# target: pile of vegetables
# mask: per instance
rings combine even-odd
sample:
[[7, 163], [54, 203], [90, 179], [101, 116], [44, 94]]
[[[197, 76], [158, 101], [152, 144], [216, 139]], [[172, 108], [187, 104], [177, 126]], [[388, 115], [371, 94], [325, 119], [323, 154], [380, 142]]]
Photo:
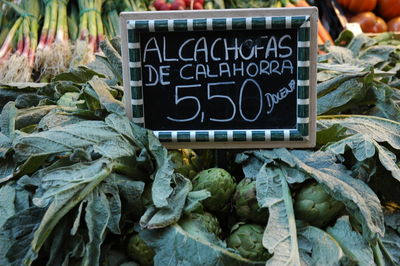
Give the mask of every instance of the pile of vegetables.
[[[34, 0], [30, 1], [23, 1], [19, 6], [11, 2], [8, 2], [9, 8], [4, 7], [0, 16], [0, 20], [2, 20], [0, 27], [2, 35], [0, 39], [1, 48], [0, 49], [0, 81], [6, 82], [15, 81], [20, 81], [24, 82], [29, 81], [34, 67], [36, 50], [38, 43], [38, 27], [39, 23], [41, 6], [39, 0]], [[11, 7], [16, 11], [12, 13]]]
[[396, 32], [400, 31], [400, 2], [396, 0], [338, 0], [338, 2], [346, 11], [350, 12], [348, 15], [350, 22], [354, 22], [359, 23], [363, 31], [367, 33], [379, 33], [388, 31], [392, 32]]
[[[172, 10], [207, 9], [258, 7], [306, 7], [310, 5], [304, 0], [255, 1], [211, 0], [157, 0], [153, 1], [129, 0], [114, 1], [108, 0], [15, 0], [11, 1], [0, 1], [0, 83], [17, 82], [48, 82], [56, 75], [82, 65], [87, 65], [95, 59], [95, 54], [102, 54], [99, 43], [106, 38], [111, 39], [119, 35], [119, 13], [123, 11]], [[321, 45], [328, 41], [333, 43], [333, 39], [320, 21], [318, 31], [318, 43]]]
[[[126, 117], [122, 101], [120, 48], [118, 39], [99, 42], [104, 55], [97, 55], [94, 62], [85, 67], [80, 66], [57, 75], [47, 83], [12, 83], [0, 85], [0, 109], [0, 265], [278, 265], [399, 265], [400, 260], [400, 80], [397, 73], [400, 68], [400, 43], [387, 33], [371, 38], [364, 35], [354, 36], [349, 32], [343, 32], [337, 42], [337, 46], [327, 43], [323, 48], [326, 54], [319, 56], [318, 70], [317, 147], [306, 150], [290, 150], [286, 149], [221, 151], [216, 156], [213, 150], [166, 150], [150, 131], [136, 126]], [[216, 157], [226, 156], [228, 164], [218, 164]]]
[[72, 0], [16, 0], [14, 1], [0, 1], [0, 82], [4, 83], [11, 82], [48, 81], [56, 75], [78, 66], [88, 64], [95, 59], [94, 53], [100, 52], [99, 43], [106, 37], [110, 39], [119, 35], [119, 12], [137, 10], [149, 10], [149, 3], [138, 1]]

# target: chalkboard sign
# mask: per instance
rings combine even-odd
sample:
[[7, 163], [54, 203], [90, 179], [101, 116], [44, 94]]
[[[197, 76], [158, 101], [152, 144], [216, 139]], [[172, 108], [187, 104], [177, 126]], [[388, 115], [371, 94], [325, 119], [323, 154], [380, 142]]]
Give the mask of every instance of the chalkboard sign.
[[129, 116], [138, 124], [154, 131], [155, 135], [168, 147], [175, 148], [191, 147], [196, 148], [252, 148], [275, 147], [309, 147], [315, 145], [316, 26], [317, 10], [313, 8], [298, 8], [294, 9], [255, 9], [184, 12], [180, 11], [164, 12], [132, 12], [122, 13], [121, 20], [126, 109]]

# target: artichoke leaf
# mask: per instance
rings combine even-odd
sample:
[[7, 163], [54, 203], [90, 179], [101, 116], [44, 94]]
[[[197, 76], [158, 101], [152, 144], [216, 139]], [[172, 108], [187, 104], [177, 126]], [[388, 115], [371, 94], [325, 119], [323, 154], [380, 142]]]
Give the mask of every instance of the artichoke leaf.
[[184, 230], [179, 225], [175, 224], [162, 229], [148, 230], [144, 230], [139, 233], [142, 238], [147, 244], [155, 249], [156, 254], [154, 258], [154, 266], [169, 265], [214, 265], [219, 266], [230, 265], [234, 266], [259, 265], [264, 265], [266, 262], [256, 262], [243, 258], [227, 249], [224, 245], [222, 241], [218, 241], [215, 236], [205, 231], [204, 234], [210, 235], [207, 239], [195, 237]]
[[144, 215], [140, 221], [141, 227], [151, 229], [162, 228], [170, 225], [177, 222], [181, 216], [182, 212], [183, 211], [188, 193], [191, 191], [192, 187], [190, 180], [186, 178], [179, 174], [174, 174], [177, 176], [174, 178], [176, 185], [171, 195], [168, 199], [168, 207], [158, 208], [160, 209], [149, 208]]
[[381, 240], [382, 245], [381, 246], [386, 257], [387, 265], [400, 265], [400, 234], [391, 228], [390, 227], [386, 227], [385, 236]]
[[334, 238], [328, 234], [324, 231], [316, 227], [312, 226], [306, 226], [298, 230], [298, 242], [299, 246], [300, 254], [302, 261], [306, 261], [308, 259], [307, 263], [303, 263], [306, 265], [335, 265], [339, 266], [344, 257], [344, 254], [341, 248]]
[[8, 218], [14, 215], [16, 211], [14, 206], [15, 202], [16, 190], [15, 186], [10, 183], [8, 183], [1, 187], [0, 188], [0, 228], [1, 228]]
[[265, 164], [260, 170], [256, 179], [257, 199], [261, 207], [268, 207], [270, 215], [267, 226], [264, 232], [263, 241], [264, 246], [273, 256], [267, 261], [266, 265], [300, 265], [300, 257], [297, 240], [297, 236], [295, 219], [291, 194], [287, 183], [285, 174], [281, 169], [268, 167], [268, 169]]
[[0, 115], [0, 132], [4, 135], [9, 138], [11, 138], [14, 136], [15, 126], [17, 114], [17, 110], [14, 102], [8, 102], [4, 107]]
[[396, 149], [400, 149], [400, 122], [395, 121], [373, 116], [353, 115], [333, 115], [331, 116], [320, 116], [318, 120], [318, 128], [327, 128], [331, 127], [335, 125], [340, 125], [340, 127], [348, 129], [346, 131], [348, 136], [358, 133], [371, 137], [374, 140], [379, 143], [384, 142], [388, 142], [392, 147]]
[[189, 214], [192, 212], [200, 212], [200, 213], [204, 212], [203, 207], [201, 202], [211, 196], [210, 192], [204, 189], [202, 190], [189, 192], [186, 201], [184, 209], [185, 214]]
[[355, 157], [359, 161], [363, 161], [367, 159], [371, 158], [377, 153], [380, 162], [387, 170], [391, 172], [393, 177], [399, 181], [400, 181], [400, 168], [396, 164], [396, 157], [393, 153], [383, 146], [382, 146], [376, 141], [368, 135], [360, 133], [358, 133], [346, 138], [338, 141], [325, 147], [324, 150], [336, 154], [340, 155], [345, 153], [346, 147], [350, 147]]
[[83, 121], [78, 123], [69, 125], [62, 127], [56, 127], [46, 131], [25, 135], [21, 135], [14, 140], [13, 145], [17, 155], [21, 160], [25, 160], [30, 156], [48, 155], [65, 152], [71, 152], [79, 148], [85, 149], [95, 144], [104, 142], [108, 140], [114, 140], [121, 139], [121, 136], [116, 132], [112, 130], [102, 121]]
[[107, 111], [111, 113], [115, 113], [120, 115], [124, 115], [125, 111], [123, 103], [115, 99], [112, 95], [107, 84], [102, 80], [99, 78], [95, 76], [88, 82], [93, 89], [96, 93], [98, 97], [100, 103]]
[[344, 216], [339, 218], [334, 226], [327, 229], [327, 232], [339, 243], [343, 250], [346, 255], [353, 261], [357, 262], [358, 265], [363, 266], [367, 266], [376, 265], [374, 259], [373, 252], [371, 248], [359, 232], [353, 231], [348, 216]]

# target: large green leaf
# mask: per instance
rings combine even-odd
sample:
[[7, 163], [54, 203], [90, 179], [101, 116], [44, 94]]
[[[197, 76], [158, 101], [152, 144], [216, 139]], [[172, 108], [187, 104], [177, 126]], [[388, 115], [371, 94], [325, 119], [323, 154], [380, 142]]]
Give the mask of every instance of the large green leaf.
[[347, 129], [345, 133], [348, 137], [326, 146], [323, 150], [337, 154], [344, 154], [346, 147], [349, 147], [358, 161], [363, 161], [377, 154], [380, 162], [387, 170], [391, 172], [393, 177], [400, 181], [400, 169], [396, 164], [396, 156], [389, 150], [380, 144], [386, 142], [396, 150], [400, 150], [400, 123], [394, 121], [376, 117], [362, 116], [327, 116], [325, 117], [321, 117], [318, 121], [318, 127], [324, 129], [336, 126]]
[[137, 147], [143, 150], [148, 144], [148, 137], [147, 135], [151, 133], [145, 129], [136, 125], [129, 121], [129, 119], [125, 116], [121, 116], [113, 113], [108, 115], [105, 119], [106, 124], [119, 133], [128, 139]]
[[[334, 78], [327, 80], [324, 82], [318, 84], [317, 89], [318, 96], [321, 97], [326, 95], [331, 92], [335, 90], [350, 80], [354, 79], [358, 80], [362, 79], [369, 74], [369, 72], [358, 68], [352, 73], [338, 75]], [[333, 69], [330, 69], [329, 65], [321, 65], [320, 63], [319, 68], [323, 67], [328, 70], [334, 70], [339, 68], [336, 65], [335, 68], [331, 67]], [[343, 69], [343, 66], [341, 66], [341, 69]]]
[[[298, 230], [298, 234], [300, 254], [302, 261], [307, 261], [307, 265], [341, 265], [341, 262], [344, 258], [344, 254], [341, 248], [334, 238], [321, 229], [311, 226], [307, 226]], [[305, 257], [308, 259], [303, 259]]]
[[4, 158], [6, 159], [0, 158], [0, 187], [2, 183], [4, 183], [13, 178], [13, 174], [15, 167], [16, 169], [16, 165], [15, 161], [10, 158]]
[[104, 52], [107, 58], [107, 64], [114, 74], [118, 82], [122, 83], [122, 59], [117, 50], [114, 49], [114, 48], [108, 40], [105, 40], [100, 43], [101, 48]]
[[56, 81], [67, 81], [76, 83], [80, 84], [84, 84], [90, 80], [95, 76], [101, 77], [104, 78], [105, 76], [88, 68], [84, 66], [78, 66], [77, 68], [73, 68], [68, 72], [62, 73], [56, 76], [53, 80], [53, 82]]
[[353, 230], [347, 216], [339, 218], [334, 226], [327, 229], [327, 232], [339, 243], [346, 255], [350, 257], [351, 260], [357, 262], [357, 265], [364, 266], [368, 266], [375, 265], [373, 253], [371, 248], [365, 240], [361, 235], [361, 234]]
[[179, 225], [175, 224], [163, 229], [145, 230], [140, 232], [140, 236], [145, 240], [147, 244], [155, 249], [156, 253], [154, 260], [154, 265], [158, 266], [165, 265], [210, 265], [221, 266], [230, 265], [234, 266], [245, 265], [264, 265], [266, 262], [255, 262], [245, 259], [234, 253], [229, 251], [219, 242], [208, 242], [192, 235], [182, 229]]
[[91, 194], [87, 197], [88, 203], [85, 209], [86, 210], [85, 219], [86, 225], [88, 229], [89, 241], [86, 247], [85, 255], [83, 261], [83, 265], [98, 265], [100, 256], [100, 247], [105, 237], [106, 231], [107, 226], [111, 217], [111, 213], [109, 203], [105, 194], [101, 192], [99, 188], [95, 188]]
[[0, 131], [1, 133], [9, 138], [12, 138], [14, 134], [15, 128], [16, 118], [17, 114], [17, 110], [14, 102], [8, 102], [4, 107], [0, 115]]
[[84, 100], [80, 99], [82, 100], [79, 99], [80, 95], [80, 93], [76, 92], [68, 92], [64, 94], [57, 100], [57, 105], [65, 107], [68, 107], [76, 109], [80, 105], [84, 104]]
[[110, 92], [107, 84], [99, 78], [98, 77], [94, 77], [88, 82], [92, 88], [96, 93], [98, 97], [98, 99], [101, 104], [107, 111], [111, 113], [115, 113], [120, 115], [124, 115], [125, 111], [123, 103], [115, 99]]
[[23, 109], [19, 109], [17, 113], [17, 116], [15, 122], [15, 128], [17, 129], [21, 129], [28, 126], [38, 124], [42, 118], [48, 114], [48, 113], [57, 108], [57, 106], [55, 105], [47, 105], [43, 106], [39, 106]]
[[278, 168], [274, 169], [264, 165], [260, 170], [256, 180], [257, 199], [261, 207], [268, 207], [270, 217], [269, 215], [268, 223], [263, 236], [263, 245], [273, 256], [268, 260], [266, 265], [300, 265], [300, 257], [298, 248], [296, 227], [292, 199], [288, 185], [284, 174], [282, 170]]
[[8, 218], [14, 215], [16, 211], [15, 208], [14, 204], [16, 191], [15, 185], [11, 185], [10, 183], [0, 187], [0, 228], [1, 228]]
[[3, 159], [5, 159], [7, 154], [12, 150], [12, 142], [10, 138], [6, 136], [2, 133], [0, 131], [0, 161]]
[[30, 251], [30, 243], [34, 237], [34, 233], [37, 229], [44, 215], [45, 209], [35, 207], [27, 208], [19, 212], [7, 219], [0, 231], [0, 265], [28, 265], [38, 256]]
[[55, 127], [60, 126], [65, 126], [71, 124], [75, 124], [80, 122], [84, 120], [83, 119], [73, 115], [73, 110], [68, 108], [62, 107], [64, 108], [57, 108], [53, 110], [52, 110], [46, 115], [42, 118], [38, 124], [38, 128], [42, 130], [48, 130]]
[[339, 141], [331, 144], [324, 149], [324, 150], [332, 152], [336, 154], [344, 154], [346, 150], [347, 145], [352, 151], [355, 157], [359, 161], [363, 161], [374, 156], [375, 154], [375, 147], [374, 143], [376, 143], [370, 136], [359, 133]]
[[69, 125], [62, 127], [56, 127], [46, 131], [21, 136], [15, 139], [14, 143], [14, 147], [17, 155], [23, 160], [33, 155], [47, 155], [65, 152], [71, 152], [76, 149], [80, 148], [85, 149], [90, 146], [110, 140], [115, 140], [120, 139], [119, 134], [108, 127], [107, 124], [102, 121], [83, 121], [78, 123]]
[[186, 201], [184, 209], [185, 214], [189, 214], [196, 211], [201, 213], [202, 211], [203, 213], [203, 207], [201, 203], [204, 200], [210, 197], [212, 193], [204, 189], [203, 190], [193, 191], [189, 192]]
[[23, 83], [15, 82], [4, 84], [6, 83], [0, 83], [0, 88], [2, 88], [12, 90], [28, 90], [34, 92], [36, 92], [38, 89], [43, 88], [49, 85], [48, 83], [34, 82], [21, 82]]
[[400, 56], [396, 55], [396, 50], [398, 50], [398, 47], [386, 45], [378, 45], [380, 46], [376, 46], [370, 47], [361, 52], [359, 56], [359, 59], [373, 65], [376, 65], [380, 63], [389, 61], [390, 60], [398, 60]]
[[[112, 169], [112, 165], [104, 159], [99, 160], [94, 163], [101, 164], [102, 168], [94, 174], [89, 170], [85, 172], [85, 176], [80, 178], [91, 180], [87, 182], [82, 181], [77, 183], [80, 185], [71, 186], [67, 189], [53, 189], [53, 191], [58, 191], [48, 208], [42, 219], [38, 228], [34, 233], [34, 237], [31, 243], [31, 249], [27, 254], [29, 259], [33, 260], [55, 227], [66, 214], [94, 191], [99, 184], [105, 180], [111, 173]], [[63, 177], [68, 179], [69, 176], [64, 174]]]
[[154, 178], [154, 182], [152, 186], [152, 198], [154, 205], [158, 208], [160, 208], [168, 206], [168, 199], [173, 192], [173, 188], [171, 186], [172, 177], [174, 176], [174, 169], [172, 164], [168, 157], [168, 153], [166, 149], [162, 146], [158, 140], [152, 133], [148, 135], [149, 150], [153, 157], [155, 157], [157, 170]]
[[385, 252], [387, 253], [388, 259], [392, 264], [393, 265], [400, 265], [400, 234], [391, 228], [387, 227], [386, 229], [385, 236], [382, 240], [383, 247]]
[[156, 228], [162, 228], [177, 222], [181, 216], [186, 200], [188, 193], [191, 191], [192, 187], [190, 180], [186, 178], [179, 174], [175, 174], [175, 178], [174, 178], [176, 185], [171, 195], [168, 199], [168, 206], [161, 208], [158, 210], [151, 208], [144, 214], [140, 221], [141, 228], [155, 229]]
[[[327, 93], [322, 96], [318, 96], [317, 114], [328, 114], [337, 113], [350, 107], [354, 104], [363, 101], [366, 95], [371, 77], [370, 75], [363, 76], [360, 74], [357, 75], [361, 75], [361, 77], [346, 79], [346, 76], [342, 76], [338, 77], [338, 81], [334, 83], [330, 80], [322, 83], [317, 86], [319, 87], [323, 86], [325, 87], [333, 83], [332, 87], [331, 87], [325, 89], [319, 88], [318, 91]], [[339, 85], [335, 83], [340, 82]], [[325, 92], [329, 91], [329, 93]]]
[[385, 221], [386, 225], [394, 230], [396, 230], [400, 235], [400, 212], [393, 212], [395, 213], [391, 213], [385, 214]]
[[352, 135], [356, 133], [360, 133], [369, 136], [378, 142], [388, 142], [392, 147], [396, 149], [400, 149], [400, 123], [396, 121], [381, 118], [372, 116], [352, 115], [334, 115], [332, 116], [320, 116], [318, 120], [318, 128], [328, 128], [334, 125], [339, 125], [347, 129], [347, 134]]
[[136, 211], [131, 206], [140, 207], [140, 203], [141, 196], [144, 190], [145, 185], [144, 182], [139, 181], [135, 181], [127, 177], [116, 174], [112, 174], [107, 180], [112, 180], [112, 183], [116, 185], [118, 188], [120, 199], [124, 202], [123, 207], [125, 207], [124, 212], [126, 215]]
[[368, 113], [370, 115], [378, 116], [396, 121], [400, 121], [400, 105], [395, 100], [395, 94], [399, 91], [387, 85], [382, 82], [374, 82], [372, 87], [372, 91], [375, 97], [376, 102], [375, 107], [371, 109]]
[[351, 41], [348, 46], [348, 49], [350, 49], [355, 57], [358, 57], [360, 53], [360, 52], [363, 48], [372, 46], [377, 44], [377, 42], [371, 38], [363, 34], [362, 34], [355, 36]]
[[110, 164], [108, 160], [104, 159], [100, 159], [96, 161], [88, 163], [78, 163], [73, 165], [49, 170], [45, 169], [37, 172], [33, 177], [41, 180], [39, 189], [37, 191], [33, 200], [34, 204], [39, 207], [44, 207], [49, 205], [58, 194], [64, 193], [68, 193], [68, 191], [84, 186], [94, 181], [98, 178], [97, 174]]

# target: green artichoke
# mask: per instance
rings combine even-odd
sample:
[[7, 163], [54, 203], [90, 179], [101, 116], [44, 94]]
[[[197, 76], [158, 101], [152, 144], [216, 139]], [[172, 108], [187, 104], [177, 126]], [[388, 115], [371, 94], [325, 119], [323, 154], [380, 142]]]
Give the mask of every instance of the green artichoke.
[[218, 237], [220, 236], [222, 231], [219, 222], [217, 218], [211, 214], [207, 212], [202, 213], [204, 214], [196, 213], [191, 213], [190, 215], [186, 216], [179, 221], [179, 224], [182, 228], [193, 236], [202, 237], [202, 228], [198, 228], [200, 223], [208, 232], [213, 234], [217, 236]]
[[204, 189], [208, 190], [211, 194], [211, 196], [203, 201], [203, 204], [206, 209], [210, 211], [221, 211], [226, 206], [230, 199], [236, 187], [235, 178], [229, 174], [226, 170], [219, 168], [209, 168], [211, 169], [204, 170], [197, 174], [193, 181], [193, 191], [196, 191]]
[[143, 239], [140, 238], [139, 234], [134, 234], [134, 235], [130, 237], [128, 244], [127, 251], [127, 255], [132, 259], [138, 262], [142, 265], [145, 266], [149, 266], [153, 265], [153, 258], [155, 254], [154, 250], [145, 243]]
[[192, 178], [202, 169], [202, 161], [201, 159], [193, 150], [189, 149], [179, 149], [177, 150], [173, 150], [169, 151], [169, 154], [175, 170], [175, 172], [179, 173], [190, 179], [194, 179]]
[[296, 219], [304, 220], [313, 225], [317, 227], [323, 227], [335, 219], [340, 213], [344, 209], [344, 205], [327, 194], [321, 185], [315, 182], [313, 182], [305, 185], [297, 192], [294, 198], [294, 208]]
[[268, 219], [268, 208], [260, 208], [256, 196], [256, 181], [249, 178], [244, 178], [237, 185], [235, 193], [233, 197], [233, 202], [236, 213], [240, 218], [246, 219], [256, 223], [267, 223]]
[[235, 249], [243, 257], [255, 261], [265, 261], [269, 259], [271, 255], [268, 252], [262, 245], [262, 241], [264, 230], [262, 226], [255, 224], [238, 224], [233, 227], [231, 235], [227, 239], [227, 243], [228, 247]]

